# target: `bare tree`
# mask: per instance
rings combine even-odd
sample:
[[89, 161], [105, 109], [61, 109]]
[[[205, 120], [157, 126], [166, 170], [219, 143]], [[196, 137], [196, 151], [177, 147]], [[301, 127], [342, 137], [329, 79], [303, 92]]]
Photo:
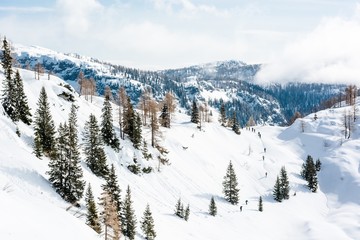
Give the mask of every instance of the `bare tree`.
[[40, 75], [42, 76], [44, 74], [44, 70], [43, 66], [39, 63], [36, 63], [35, 66], [34, 70], [35, 74], [35, 79], [39, 80], [40, 79]]
[[81, 95], [83, 90], [83, 86], [85, 85], [83, 85], [85, 81], [85, 79], [84, 75], [82, 71], [80, 71], [78, 76], [77, 81], [80, 87], [79, 91], [80, 93], [80, 97]]
[[146, 126], [147, 122], [147, 118], [149, 115], [149, 102], [151, 99], [151, 88], [145, 88], [143, 92], [142, 93], [139, 103], [138, 107], [142, 112], [142, 121], [144, 126]]
[[105, 240], [118, 240], [120, 239], [121, 229], [120, 221], [118, 215], [117, 208], [115, 203], [112, 199], [110, 194], [106, 191], [101, 194], [100, 202], [101, 200], [100, 204], [103, 208], [102, 212], [101, 213], [102, 222], [104, 225], [104, 234]]
[[159, 134], [159, 126], [157, 117], [158, 107], [158, 103], [154, 100], [150, 100], [149, 104], [150, 108], [150, 118], [151, 136], [151, 143], [152, 147], [155, 147], [156, 145], [156, 138]]

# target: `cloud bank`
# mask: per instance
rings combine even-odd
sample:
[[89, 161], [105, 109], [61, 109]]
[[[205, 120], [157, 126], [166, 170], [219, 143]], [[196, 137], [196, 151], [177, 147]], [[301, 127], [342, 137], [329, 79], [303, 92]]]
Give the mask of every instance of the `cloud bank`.
[[325, 18], [317, 28], [305, 36], [303, 36], [296, 41], [287, 45], [283, 51], [270, 63], [264, 65], [261, 71], [257, 74], [256, 81], [260, 83], [265, 83], [276, 82], [280, 83], [291, 82], [311, 82], [331, 83], [360, 84], [360, 5], [358, 5], [355, 15], [351, 19], [335, 18]]

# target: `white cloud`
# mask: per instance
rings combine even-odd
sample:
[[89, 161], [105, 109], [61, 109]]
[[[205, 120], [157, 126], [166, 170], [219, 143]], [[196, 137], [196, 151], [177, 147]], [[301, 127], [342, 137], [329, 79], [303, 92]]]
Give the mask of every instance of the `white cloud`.
[[52, 12], [53, 10], [52, 8], [40, 7], [18, 7], [10, 6], [4, 7], [6, 6], [0, 6], [0, 11], [4, 12], [21, 13], [35, 13], [48, 12]]
[[332, 18], [324, 19], [318, 27], [310, 33], [285, 47], [284, 51], [272, 62], [264, 66], [257, 76], [257, 82], [287, 82], [291, 81], [308, 82], [337, 83], [358, 83], [360, 78], [360, 10], [350, 19]]

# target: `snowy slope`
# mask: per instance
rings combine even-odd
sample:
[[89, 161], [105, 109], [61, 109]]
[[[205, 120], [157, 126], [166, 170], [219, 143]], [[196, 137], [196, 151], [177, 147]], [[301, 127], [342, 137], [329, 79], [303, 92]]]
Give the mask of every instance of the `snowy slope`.
[[[262, 126], [256, 127], [256, 133], [243, 129], [240, 136], [235, 134], [230, 130], [220, 126], [214, 110], [213, 123], [205, 123], [203, 131], [199, 131], [194, 124], [189, 123], [190, 116], [177, 112], [174, 117], [171, 129], [161, 129], [163, 137], [161, 145], [168, 149], [169, 166], [161, 166], [161, 171], [138, 176], [131, 173], [125, 166], [131, 163], [134, 153], [143, 165], [157, 167], [157, 160], [141, 160], [141, 153], [135, 152], [129, 140], [121, 141], [122, 149], [118, 154], [107, 147], [108, 164], [114, 163], [123, 195], [127, 184], [131, 187], [137, 219], [140, 220], [147, 202], [149, 203], [154, 216], [157, 239], [204, 239], [208, 240], [231, 239], [360, 239], [360, 230], [358, 226], [360, 219], [360, 182], [358, 153], [360, 144], [357, 131], [353, 135], [354, 139], [343, 141], [341, 121], [344, 108], [325, 110], [317, 113], [318, 119], [313, 121], [313, 115], [304, 118], [305, 132], [301, 132], [301, 122], [297, 121], [289, 128]], [[66, 210], [70, 206], [58, 196], [47, 181], [48, 159], [39, 160], [32, 153], [33, 128], [19, 124], [21, 135], [20, 139], [15, 133], [16, 126], [1, 113], [0, 118], [0, 218], [0, 239], [12, 240], [35, 239], [99, 239], [98, 235], [85, 225], [84, 208]], [[21, 70], [25, 89], [33, 114], [42, 85], [46, 89], [56, 125], [68, 119], [71, 103], [57, 96], [68, 89], [61, 86], [66, 83], [53, 75], [49, 81], [46, 75], [39, 80], [34, 79], [33, 72]], [[310, 193], [299, 174], [303, 162], [309, 153], [315, 159], [320, 158], [324, 167], [319, 174], [320, 187], [317, 193]], [[223, 178], [230, 160], [233, 164], [238, 178], [240, 190], [240, 204], [236, 207], [223, 200], [222, 187]], [[296, 196], [291, 196], [289, 200], [279, 203], [272, 200], [272, 190], [276, 177], [282, 166], [286, 167], [290, 178], [291, 194], [296, 191]], [[100, 119], [102, 98], [96, 96], [92, 104], [74, 94], [78, 108], [79, 133], [81, 137], [82, 128], [90, 113], [94, 113]], [[96, 198], [100, 196], [102, 181], [90, 172], [82, 160], [85, 181], [91, 183]], [[188, 222], [176, 217], [174, 213], [175, 204], [180, 197], [185, 205], [190, 204], [191, 214]], [[218, 209], [218, 214], [215, 218], [207, 214], [211, 196], [214, 196]], [[264, 212], [257, 212], [258, 196], [264, 196]], [[144, 128], [143, 132], [145, 139], [150, 140], [149, 129]], [[159, 151], [148, 147], [155, 159]], [[138, 222], [137, 239], [143, 239]], [[239, 205], [243, 205], [243, 211], [239, 212]], [[117, 116], [115, 106], [113, 116]], [[261, 131], [261, 138], [256, 134]], [[245, 206], [245, 199], [250, 202]]]

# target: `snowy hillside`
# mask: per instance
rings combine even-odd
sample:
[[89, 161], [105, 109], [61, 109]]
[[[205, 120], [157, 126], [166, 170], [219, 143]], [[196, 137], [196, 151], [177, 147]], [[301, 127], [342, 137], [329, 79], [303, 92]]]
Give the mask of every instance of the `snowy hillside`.
[[[147, 202], [150, 206], [153, 214], [158, 239], [166, 240], [173, 239], [185, 240], [254, 239], [311, 239], [318, 240], [339, 239], [343, 240], [360, 239], [360, 168], [358, 154], [360, 146], [360, 132], [354, 131], [351, 139], [345, 140], [342, 133], [342, 117], [345, 108], [322, 110], [317, 113], [318, 120], [314, 120], [314, 115], [298, 120], [289, 128], [266, 126], [258, 126], [254, 132], [243, 129], [240, 136], [228, 129], [220, 126], [215, 109], [212, 123], [204, 123], [203, 131], [199, 131], [182, 109], [174, 115], [171, 129], [161, 128], [163, 138], [160, 144], [169, 150], [170, 166], [161, 166], [160, 172], [156, 171], [149, 174], [135, 175], [127, 169], [128, 164], [132, 163], [134, 154], [142, 164], [157, 169], [158, 164], [157, 160], [144, 161], [140, 152], [135, 151], [129, 140], [121, 141], [122, 150], [118, 153], [106, 147], [108, 165], [114, 163], [123, 197], [127, 184], [131, 187], [135, 210], [138, 222], [136, 239], [144, 239], [139, 224]], [[20, 137], [15, 134], [16, 127], [6, 116], [0, 114], [0, 210], [1, 214], [0, 239], [12, 240], [35, 239], [39, 240], [88, 239], [102, 239], [85, 222], [84, 200], [80, 209], [72, 208], [57, 195], [47, 180], [48, 159], [38, 160], [32, 152], [33, 128], [19, 123]], [[79, 139], [81, 139], [84, 124], [92, 112], [99, 120], [103, 101], [102, 97], [95, 97], [92, 103], [66, 89], [64, 81], [54, 76], [49, 80], [44, 76], [35, 81], [33, 71], [20, 70], [31, 109], [35, 112], [40, 89], [44, 86], [48, 95], [53, 118], [57, 125], [67, 120], [71, 103], [58, 96], [62, 91], [74, 95], [78, 111]], [[319, 173], [319, 188], [317, 193], [310, 193], [300, 175], [301, 166], [308, 154], [322, 161], [322, 169]], [[240, 187], [240, 203], [234, 206], [224, 200], [222, 190], [222, 182], [230, 159], [233, 163]], [[272, 199], [272, 190], [282, 165], [287, 169], [291, 186], [290, 199], [279, 203]], [[96, 200], [100, 196], [102, 180], [93, 175], [87, 167], [82, 156], [82, 167], [84, 171], [84, 180], [92, 185]], [[189, 222], [174, 216], [175, 205], [179, 197], [185, 205], [190, 204], [191, 211]], [[218, 215], [214, 217], [207, 214], [211, 196], [214, 196], [218, 209]], [[258, 198], [263, 196], [264, 212], [258, 212]], [[144, 127], [143, 135], [149, 143], [150, 137], [149, 128]], [[159, 154], [157, 150], [149, 147], [150, 152], [155, 156]], [[359, 130], [360, 123], [358, 119], [355, 124]], [[243, 206], [242, 212], [239, 211], [239, 205]], [[114, 117], [117, 115], [114, 105]], [[304, 125], [304, 132], [300, 129]]]

